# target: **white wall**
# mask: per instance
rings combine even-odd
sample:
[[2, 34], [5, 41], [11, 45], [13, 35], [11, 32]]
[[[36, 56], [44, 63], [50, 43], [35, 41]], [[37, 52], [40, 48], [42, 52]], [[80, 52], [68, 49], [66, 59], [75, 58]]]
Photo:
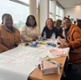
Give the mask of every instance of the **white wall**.
[[30, 0], [30, 14], [35, 16], [35, 18], [37, 13], [36, 10], [36, 0]]
[[40, 31], [41, 33], [45, 25], [46, 20], [49, 16], [49, 0], [40, 0]]
[[[46, 19], [49, 17], [49, 0], [39, 0], [40, 1], [40, 5], [38, 5], [39, 6], [38, 16], [40, 16], [38, 18], [40, 18], [38, 19], [39, 21], [37, 21], [40, 24], [38, 25], [40, 27], [40, 34], [42, 31], [45, 25]], [[37, 19], [36, 0], [30, 0], [30, 14], [34, 15], [36, 18]], [[39, 22], [40, 21], [40, 22]]]
[[66, 16], [70, 15], [70, 18], [74, 18], [75, 21], [77, 18], [81, 19], [81, 6], [77, 6], [73, 8], [69, 8], [65, 9], [65, 16], [68, 17]]

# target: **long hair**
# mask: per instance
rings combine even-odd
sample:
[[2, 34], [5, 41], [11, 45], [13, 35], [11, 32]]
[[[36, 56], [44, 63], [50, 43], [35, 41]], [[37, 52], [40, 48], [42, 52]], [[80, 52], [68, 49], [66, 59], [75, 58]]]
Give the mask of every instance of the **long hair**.
[[34, 27], [38, 26], [37, 25], [37, 23], [35, 17], [33, 15], [29, 15], [26, 20], [26, 24], [25, 22], [26, 26], [30, 27], [31, 25], [29, 22], [29, 18], [32, 17], [35, 22], [33, 26]]

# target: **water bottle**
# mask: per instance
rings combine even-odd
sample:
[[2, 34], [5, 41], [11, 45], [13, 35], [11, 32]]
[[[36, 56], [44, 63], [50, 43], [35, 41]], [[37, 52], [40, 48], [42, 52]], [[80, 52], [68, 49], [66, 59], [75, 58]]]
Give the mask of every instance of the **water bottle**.
[[56, 36], [54, 32], [52, 35], [52, 40], [54, 43], [55, 39]]
[[44, 30], [44, 36], [43, 36], [45, 40], [46, 38], [46, 32]]

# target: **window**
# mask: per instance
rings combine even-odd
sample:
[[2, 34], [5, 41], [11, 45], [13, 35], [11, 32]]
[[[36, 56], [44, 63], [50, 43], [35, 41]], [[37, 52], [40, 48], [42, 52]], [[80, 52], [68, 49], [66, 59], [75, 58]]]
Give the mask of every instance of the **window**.
[[54, 21], [54, 11], [55, 13], [54, 6], [54, 1], [53, 0], [49, 0], [49, 17], [53, 19]]
[[17, 1], [23, 2], [27, 4], [29, 4], [29, 0], [19, 0]]
[[54, 0], [49, 0], [49, 17], [53, 19], [53, 20], [60, 19], [62, 20], [64, 15], [64, 11], [61, 5]]
[[[2, 0], [0, 4], [0, 11], [1, 9], [0, 14], [0, 24], [2, 20], [1, 19], [1, 18], [4, 13], [8, 13], [12, 15], [14, 24], [16, 28], [17, 26], [18, 30], [20, 27], [24, 25], [25, 22], [27, 17], [29, 14], [29, 5], [28, 7], [29, 3], [29, 0], [22, 0], [25, 1], [27, 1], [27, 3], [25, 2], [23, 3], [21, 0], [5, 0], [5, 2], [4, 4], [4, 0]], [[25, 5], [23, 4], [25, 3], [28, 5]]]
[[56, 19], [61, 19], [62, 20], [64, 16], [64, 12], [63, 8], [57, 5], [56, 6]]
[[36, 14], [37, 12], [36, 17], [37, 25], [40, 26], [40, 0], [36, 0]]

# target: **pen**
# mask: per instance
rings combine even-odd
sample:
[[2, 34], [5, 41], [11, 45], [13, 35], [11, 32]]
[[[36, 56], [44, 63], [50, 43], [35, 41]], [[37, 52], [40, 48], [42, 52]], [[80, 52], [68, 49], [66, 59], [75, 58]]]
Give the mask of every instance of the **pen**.
[[43, 65], [43, 61], [41, 61], [40, 67], [41, 65], [41, 70], [42, 70], [44, 66]]

